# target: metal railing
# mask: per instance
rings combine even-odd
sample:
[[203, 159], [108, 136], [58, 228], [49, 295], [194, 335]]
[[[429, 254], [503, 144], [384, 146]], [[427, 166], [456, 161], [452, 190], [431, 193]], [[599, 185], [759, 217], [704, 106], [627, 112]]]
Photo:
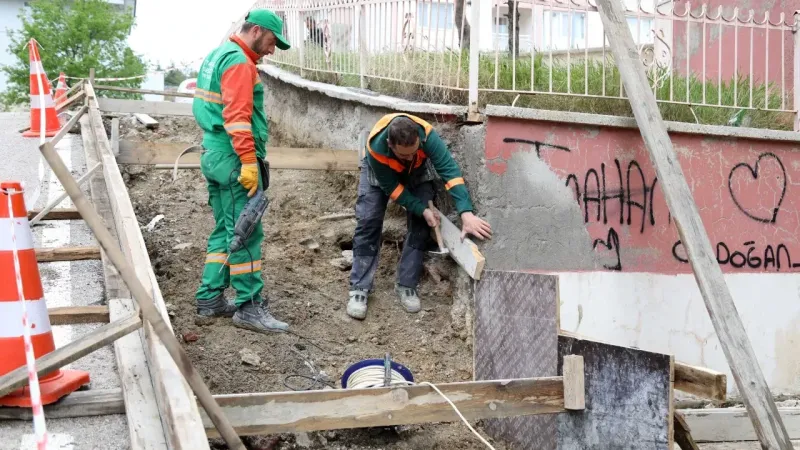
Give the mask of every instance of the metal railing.
[[[286, 35], [294, 47], [271, 56], [268, 62], [289, 68], [309, 78], [326, 74], [339, 84], [368, 87], [370, 80], [382, 80], [458, 93], [469, 102], [470, 110], [477, 112], [478, 95], [487, 95], [495, 103], [507, 100], [514, 103], [530, 94], [590, 99], [623, 99], [627, 98], [609, 48], [594, 0], [260, 0], [252, 6], [272, 9], [284, 18]], [[732, 110], [757, 110], [797, 114], [799, 104], [793, 91], [800, 71], [800, 50], [795, 42], [796, 16], [776, 13], [691, 5], [675, 6], [672, 0], [625, 0], [629, 25], [659, 102], [685, 107], [711, 107]], [[232, 33], [240, 26], [241, 20], [230, 29]]]

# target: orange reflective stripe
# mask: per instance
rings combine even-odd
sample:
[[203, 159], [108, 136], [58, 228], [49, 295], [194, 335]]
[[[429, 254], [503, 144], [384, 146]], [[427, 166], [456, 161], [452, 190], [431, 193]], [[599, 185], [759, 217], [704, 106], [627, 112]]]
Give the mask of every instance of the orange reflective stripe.
[[463, 185], [465, 180], [461, 177], [459, 177], [457, 178], [452, 179], [445, 184], [445, 188], [448, 190], [458, 185]]
[[223, 253], [210, 253], [206, 255], [205, 264], [212, 263], [217, 263], [221, 264], [225, 263], [225, 259], [227, 258], [227, 254]]
[[195, 87], [195, 97], [200, 99], [211, 103], [222, 104], [222, 99], [221, 94], [201, 89]]
[[393, 201], [396, 201], [403, 192], [404, 191], [404, 187], [402, 184], [398, 184], [397, 186], [391, 194], [390, 197]]
[[419, 149], [417, 151], [416, 157], [416, 161], [414, 167], [415, 168], [419, 168], [424, 162], [427, 156], [426, 155], [423, 150]]
[[377, 160], [380, 163], [388, 166], [395, 171], [401, 173], [405, 170], [404, 166], [398, 161], [387, 156], [381, 155], [369, 148], [369, 151], [373, 158]]
[[257, 272], [261, 270], [261, 262], [259, 259], [258, 261], [246, 262], [247, 263], [236, 264], [230, 265], [230, 275], [237, 275], [250, 273]]

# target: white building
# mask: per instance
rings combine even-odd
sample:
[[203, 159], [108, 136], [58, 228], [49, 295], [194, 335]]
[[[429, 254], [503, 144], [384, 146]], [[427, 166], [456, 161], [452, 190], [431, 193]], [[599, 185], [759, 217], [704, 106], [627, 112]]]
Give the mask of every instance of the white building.
[[[0, 65], [5, 65], [15, 63], [15, 58], [7, 51], [10, 43], [8, 30], [16, 30], [20, 28], [21, 24], [18, 15], [22, 12], [29, 2], [24, 0], [0, 0]], [[105, 0], [109, 3], [117, 5], [121, 8], [131, 8], [135, 17], [136, 9], [136, 0]], [[0, 72], [0, 93], [5, 90], [7, 81], [5, 73]]]

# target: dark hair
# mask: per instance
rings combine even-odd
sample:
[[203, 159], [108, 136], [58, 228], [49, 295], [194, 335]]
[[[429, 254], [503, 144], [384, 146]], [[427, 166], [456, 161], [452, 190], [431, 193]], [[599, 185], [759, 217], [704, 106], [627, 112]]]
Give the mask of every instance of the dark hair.
[[400, 116], [396, 118], [390, 123], [388, 131], [388, 142], [393, 145], [410, 146], [416, 144], [419, 137], [419, 126], [409, 118]]
[[241, 31], [242, 33], [246, 33], [250, 31], [253, 27], [257, 27], [258, 25], [255, 24], [250, 22], [245, 21], [242, 25], [241, 27]]

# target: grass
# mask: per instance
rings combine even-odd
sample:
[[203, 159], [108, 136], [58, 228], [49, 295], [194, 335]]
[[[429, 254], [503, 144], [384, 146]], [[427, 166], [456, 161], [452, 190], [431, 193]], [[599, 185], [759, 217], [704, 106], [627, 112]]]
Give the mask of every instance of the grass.
[[[632, 116], [629, 100], [620, 96], [621, 81], [619, 72], [612, 59], [600, 60], [573, 60], [568, 64], [564, 58], [554, 58], [551, 65], [549, 56], [524, 54], [513, 60], [506, 54], [481, 54], [479, 61], [479, 104], [514, 105], [520, 107], [624, 116]], [[751, 109], [751, 79], [743, 76], [718, 83], [710, 80], [703, 82], [695, 76], [684, 76], [661, 69], [648, 71], [651, 84], [657, 79], [655, 91], [664, 120], [717, 125], [724, 125], [742, 109], [747, 109], [741, 119], [741, 126], [786, 130], [792, 130], [794, 113], [765, 110], [765, 103], [769, 109], [791, 109], [791, 92], [782, 106], [780, 87], [753, 80]], [[368, 87], [373, 91], [417, 101], [466, 105], [468, 100], [468, 54], [455, 52], [431, 53], [417, 51], [408, 53], [387, 53], [370, 56], [368, 60]], [[306, 68], [302, 73], [307, 79], [356, 88], [360, 85], [358, 53], [334, 52], [329, 66], [321, 49], [306, 48]], [[291, 51], [285, 55], [284, 62], [300, 66], [299, 53]], [[299, 73], [298, 67], [282, 65], [284, 69]]]

